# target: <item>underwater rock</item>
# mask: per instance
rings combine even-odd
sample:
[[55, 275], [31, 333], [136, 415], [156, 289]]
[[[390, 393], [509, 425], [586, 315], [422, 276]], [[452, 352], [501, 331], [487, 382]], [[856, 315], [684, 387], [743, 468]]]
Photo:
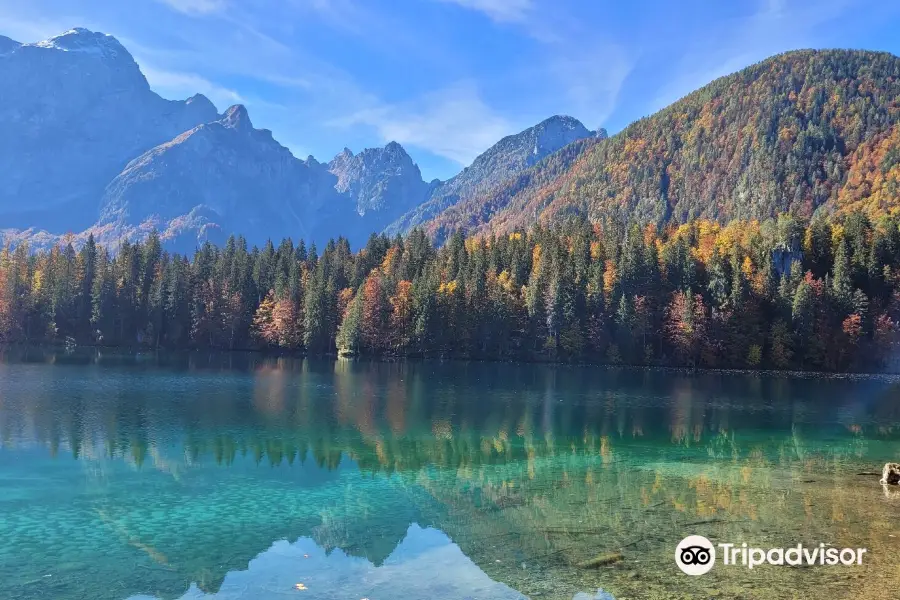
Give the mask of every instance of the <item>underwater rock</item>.
[[886, 463], [883, 469], [882, 478], [880, 481], [882, 484], [893, 485], [900, 485], [900, 463]]
[[575, 595], [572, 600], [615, 600], [614, 596], [608, 592], [604, 591], [602, 588], [598, 588], [596, 594], [592, 596], [588, 593], [580, 592]]

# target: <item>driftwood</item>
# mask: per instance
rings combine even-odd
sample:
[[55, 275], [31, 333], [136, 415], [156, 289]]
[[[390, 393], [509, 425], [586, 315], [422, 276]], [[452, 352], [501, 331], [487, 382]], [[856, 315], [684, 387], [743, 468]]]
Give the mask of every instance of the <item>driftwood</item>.
[[616, 563], [622, 561], [624, 557], [621, 553], [603, 553], [605, 554], [600, 554], [591, 559], [576, 564], [577, 567], [582, 569], [595, 568]]
[[608, 528], [601, 529], [597, 528], [587, 529], [589, 528], [561, 527], [545, 527], [538, 530], [547, 534], [578, 535], [606, 535], [608, 532]]

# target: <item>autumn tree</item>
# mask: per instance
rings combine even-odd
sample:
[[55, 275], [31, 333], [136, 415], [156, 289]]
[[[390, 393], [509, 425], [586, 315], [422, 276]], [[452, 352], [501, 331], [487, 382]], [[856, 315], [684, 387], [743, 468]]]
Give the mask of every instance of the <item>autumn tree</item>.
[[701, 295], [682, 291], [678, 291], [673, 296], [667, 308], [666, 330], [671, 344], [680, 363], [696, 367], [703, 346], [706, 342], [707, 319], [705, 306]]

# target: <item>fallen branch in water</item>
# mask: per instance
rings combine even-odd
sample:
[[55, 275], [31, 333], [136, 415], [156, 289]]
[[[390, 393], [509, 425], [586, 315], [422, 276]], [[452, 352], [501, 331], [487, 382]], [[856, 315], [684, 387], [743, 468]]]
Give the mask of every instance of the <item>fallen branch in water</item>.
[[555, 534], [578, 535], [604, 535], [608, 533], [607, 529], [602, 530], [600, 529], [573, 529], [562, 527], [550, 527], [548, 528], [542, 528], [538, 530], [545, 533]]
[[691, 526], [711, 524], [720, 523], [739, 523], [744, 521], [742, 520], [733, 520], [718, 518], [713, 518], [715, 519], [704, 520], [685, 523], [681, 524], [681, 526], [686, 527]]

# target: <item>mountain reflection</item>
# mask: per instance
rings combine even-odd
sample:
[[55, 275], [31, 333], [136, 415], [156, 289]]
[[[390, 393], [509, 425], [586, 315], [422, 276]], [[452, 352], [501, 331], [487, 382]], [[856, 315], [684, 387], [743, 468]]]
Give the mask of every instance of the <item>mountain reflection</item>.
[[[460, 551], [459, 547], [439, 530], [410, 525], [403, 539], [380, 566], [340, 551], [326, 552], [310, 538], [302, 538], [293, 543], [279, 541], [250, 561], [246, 569], [228, 573], [217, 592], [205, 593], [194, 584], [183, 596], [183, 600], [211, 600], [247, 597], [247, 592], [251, 589], [254, 598], [279, 598], [299, 587], [305, 598], [488, 598], [498, 600], [525, 600], [521, 594], [501, 583], [493, 581]], [[148, 596], [134, 596], [130, 600], [150, 600]], [[440, 569], [432, 571], [433, 565], [440, 565]]]
[[[900, 387], [890, 378], [827, 378], [487, 364], [321, 362], [250, 355], [158, 355], [52, 354], [7, 354], [0, 368], [0, 466], [10, 479], [1, 494], [1, 597], [71, 597], [120, 598], [138, 593], [167, 598], [233, 595], [230, 585], [249, 586], [259, 596], [275, 582], [279, 590], [299, 576], [283, 565], [280, 553], [326, 553], [336, 576], [365, 571], [369, 580], [421, 534], [442, 537], [474, 579], [446, 596], [567, 598], [601, 588], [626, 597], [666, 597], [672, 574], [671, 549], [687, 533], [774, 545], [818, 541], [870, 548], [865, 584], [828, 583], [830, 597], [883, 597], [880, 592], [898, 588], [895, 502], [885, 498], [873, 480], [855, 476], [900, 454]], [[823, 585], [816, 569], [763, 571], [758, 588], [769, 598], [789, 597], [798, 586]], [[729, 598], [743, 590], [746, 573], [723, 570], [679, 584], [687, 595], [704, 595], [711, 585]], [[373, 591], [368, 597], [416, 598], [442, 581], [437, 553], [419, 561], [420, 587]], [[625, 558], [608, 569], [582, 570], [576, 565], [605, 551]]]

